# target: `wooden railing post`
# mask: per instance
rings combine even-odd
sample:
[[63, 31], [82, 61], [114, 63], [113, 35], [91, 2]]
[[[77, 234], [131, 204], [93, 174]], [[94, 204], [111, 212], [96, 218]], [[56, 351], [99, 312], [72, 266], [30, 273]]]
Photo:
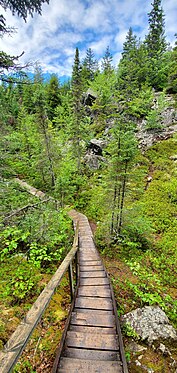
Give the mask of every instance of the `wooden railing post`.
[[69, 275], [70, 292], [71, 296], [71, 302], [72, 302], [74, 295], [74, 285], [73, 278], [73, 274], [72, 261], [69, 265], [68, 269]]
[[75, 256], [75, 260], [76, 274], [76, 286], [78, 284], [79, 272], [79, 252], [77, 251]]

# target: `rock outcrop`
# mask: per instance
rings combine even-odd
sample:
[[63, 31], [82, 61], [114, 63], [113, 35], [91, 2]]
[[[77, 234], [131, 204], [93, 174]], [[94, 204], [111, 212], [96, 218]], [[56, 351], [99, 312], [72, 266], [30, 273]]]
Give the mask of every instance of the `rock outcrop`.
[[169, 322], [168, 318], [164, 312], [160, 307], [156, 306], [146, 306], [143, 308], [139, 308], [123, 316], [122, 317], [122, 324], [129, 324], [140, 338], [143, 341], [147, 341], [148, 344], [151, 345], [155, 342], [167, 341], [177, 341], [177, 334], [174, 328]]

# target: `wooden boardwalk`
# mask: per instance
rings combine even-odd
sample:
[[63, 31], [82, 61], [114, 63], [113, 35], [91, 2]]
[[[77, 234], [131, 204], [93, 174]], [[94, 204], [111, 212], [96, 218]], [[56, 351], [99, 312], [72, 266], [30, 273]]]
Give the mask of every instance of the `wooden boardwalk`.
[[55, 361], [53, 372], [70, 373], [84, 373], [88, 372], [93, 373], [128, 373], [123, 347], [121, 334], [116, 312], [116, 308], [112, 289], [106, 272], [101, 259], [93, 241], [93, 235], [87, 219], [84, 215], [72, 210], [70, 214], [74, 221], [79, 220], [79, 285], [73, 307], [68, 324], [63, 345]]
[[[36, 327], [66, 271], [69, 270], [70, 285], [71, 295], [74, 296], [73, 280], [73, 270], [72, 263], [75, 257], [76, 269], [76, 276], [78, 280], [77, 286], [71, 309], [53, 367], [52, 373], [128, 373], [121, 333], [113, 291], [107, 274], [98, 252], [95, 246], [91, 229], [86, 216], [73, 210], [68, 213], [74, 221], [76, 229], [74, 240], [72, 248], [63, 261], [51, 279], [15, 331], [0, 354], [0, 372], [5, 373], [11, 372], [22, 353], [32, 333]], [[15, 180], [32, 194], [37, 196], [43, 200], [46, 194], [18, 179]], [[77, 263], [79, 255], [79, 266]]]

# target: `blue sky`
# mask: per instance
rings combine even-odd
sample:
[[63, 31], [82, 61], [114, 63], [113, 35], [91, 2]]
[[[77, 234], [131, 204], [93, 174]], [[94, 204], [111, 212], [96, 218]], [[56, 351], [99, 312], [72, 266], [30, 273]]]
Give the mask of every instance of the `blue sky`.
[[[90, 47], [93, 49], [96, 58], [100, 61], [104, 54], [108, 44], [113, 56], [114, 65], [116, 66], [121, 56], [122, 45], [130, 25], [136, 33], [142, 40], [148, 31], [148, 19], [147, 14], [151, 9], [151, 0], [50, 0], [49, 5], [45, 4], [43, 6], [42, 16], [35, 14], [33, 18], [29, 17], [26, 24], [22, 19], [12, 15], [10, 11], [6, 12], [5, 16], [8, 24], [18, 29], [12, 37], [6, 36], [0, 40], [0, 49], [12, 55], [20, 55], [24, 50], [25, 53], [21, 60], [23, 63], [29, 61], [38, 61], [45, 73], [57, 73], [59, 77], [70, 76], [72, 68], [76, 46], [79, 47], [81, 61], [85, 55], [86, 49]], [[177, 30], [177, 0], [163, 0], [162, 5], [165, 13], [166, 25], [166, 32], [167, 40], [174, 45], [174, 35]], [[4, 12], [0, 8], [0, 14]]]

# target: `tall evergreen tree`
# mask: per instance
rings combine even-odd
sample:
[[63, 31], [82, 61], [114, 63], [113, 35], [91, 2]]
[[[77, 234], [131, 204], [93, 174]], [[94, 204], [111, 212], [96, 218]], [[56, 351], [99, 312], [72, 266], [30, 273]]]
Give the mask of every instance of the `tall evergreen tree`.
[[76, 152], [77, 162], [78, 173], [80, 173], [81, 159], [81, 149], [80, 145], [81, 137], [81, 119], [82, 117], [81, 112], [81, 108], [82, 86], [82, 80], [81, 67], [78, 48], [76, 48], [75, 55], [74, 63], [73, 67], [71, 83], [72, 99], [73, 120], [73, 124], [71, 132], [72, 132], [72, 139], [75, 151]]
[[154, 0], [152, 4], [152, 9], [148, 14], [149, 20], [149, 32], [145, 40], [147, 47], [148, 54], [150, 58], [160, 58], [163, 52], [165, 52], [167, 45], [165, 38], [165, 18], [163, 10], [161, 4], [161, 0]]
[[86, 52], [86, 56], [83, 62], [83, 67], [82, 67], [84, 78], [88, 80], [93, 81], [94, 79], [95, 74], [98, 69], [98, 62], [95, 58], [95, 56], [93, 50], [90, 48], [88, 48]]
[[168, 92], [169, 92], [177, 94], [177, 34], [175, 34], [176, 37], [175, 46], [172, 52], [171, 57], [171, 65], [169, 70], [168, 81], [168, 88], [167, 86]]
[[59, 81], [56, 75], [52, 75], [46, 87], [46, 93], [47, 109], [47, 113], [50, 120], [52, 120], [54, 116], [56, 107], [60, 104], [61, 104], [60, 92], [59, 85]]
[[[32, 17], [35, 11], [41, 14], [42, 8], [41, 8], [43, 3], [49, 3], [49, 0], [26, 0], [20, 1], [22, 0], [1, 0], [0, 3], [0, 4], [5, 10], [10, 9], [13, 15], [16, 14], [20, 17], [24, 19], [26, 21], [28, 15], [29, 13]], [[6, 26], [6, 22], [5, 18], [1, 15], [0, 16], [0, 32], [4, 32], [8, 31], [7, 27]]]
[[123, 58], [129, 58], [131, 57], [131, 53], [134, 52], [137, 46], [137, 39], [136, 35], [133, 34], [133, 31], [131, 27], [130, 27], [126, 36], [126, 39], [124, 43], [123, 44], [123, 50], [122, 54]]
[[108, 74], [113, 71], [113, 67], [112, 64], [113, 58], [111, 53], [110, 50], [109, 46], [107, 46], [105, 54], [102, 60], [102, 69], [104, 73]]

